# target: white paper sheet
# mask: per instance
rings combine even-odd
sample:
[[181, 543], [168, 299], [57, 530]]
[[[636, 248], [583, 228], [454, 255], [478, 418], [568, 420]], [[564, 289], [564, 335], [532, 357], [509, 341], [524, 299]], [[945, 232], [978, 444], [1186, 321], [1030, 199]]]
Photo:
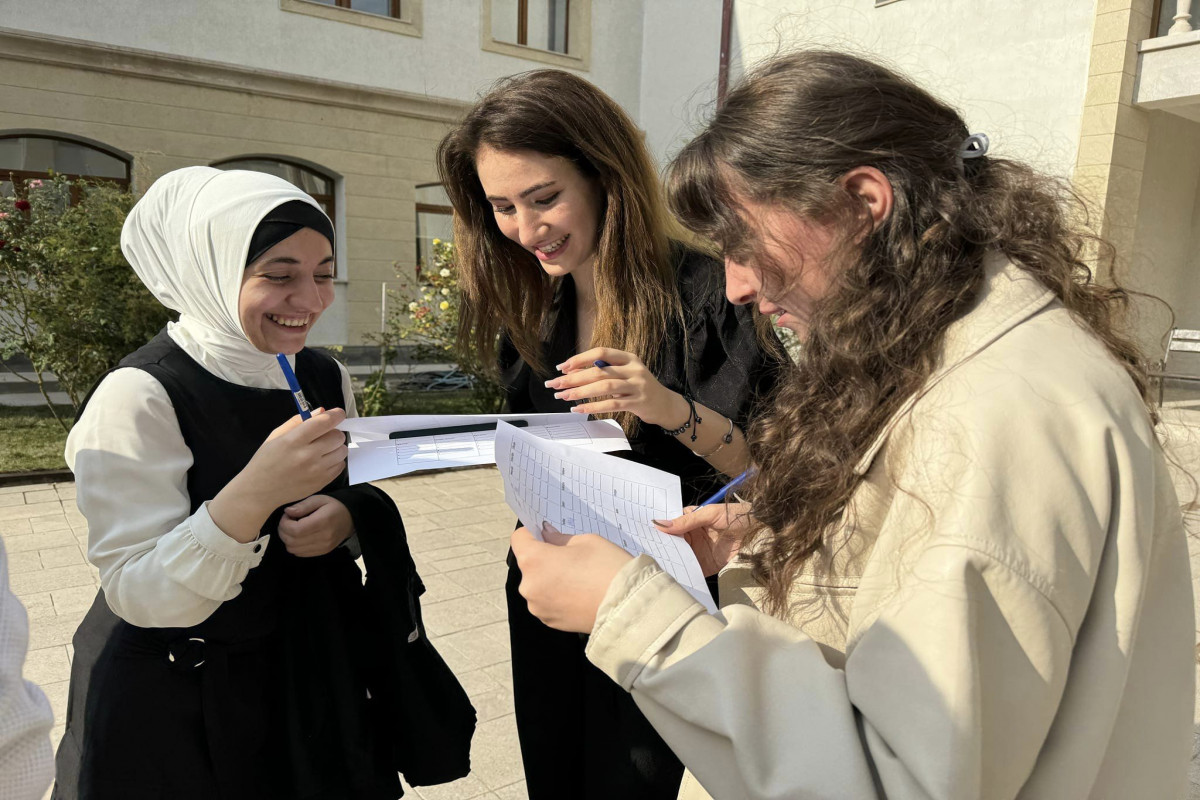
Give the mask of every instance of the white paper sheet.
[[678, 476], [627, 460], [538, 438], [522, 429], [500, 422], [495, 435], [496, 462], [504, 481], [506, 501], [525, 526], [539, 538], [542, 523], [547, 521], [564, 534], [597, 533], [634, 555], [648, 554], [712, 613], [717, 611], [694, 553], [684, 539], [664, 534], [652, 525], [651, 519], [670, 519], [682, 514], [681, 488]]
[[347, 419], [338, 427], [352, 436], [348, 453], [349, 481], [354, 484], [420, 471], [494, 463], [494, 430], [389, 439], [391, 432], [413, 431], [481, 423], [495, 423], [500, 420], [521, 420], [529, 423], [526, 429], [536, 436], [602, 452], [629, 449], [629, 444], [619, 425], [613, 420], [590, 421], [570, 412], [555, 414], [459, 415], [403, 415]]

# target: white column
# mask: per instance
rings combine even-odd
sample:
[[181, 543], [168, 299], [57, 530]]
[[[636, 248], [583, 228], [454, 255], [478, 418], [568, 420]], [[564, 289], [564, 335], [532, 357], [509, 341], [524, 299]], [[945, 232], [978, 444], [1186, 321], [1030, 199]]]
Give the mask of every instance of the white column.
[[1176, 13], [1174, 17], [1174, 23], [1168, 32], [1168, 35], [1182, 34], [1192, 31], [1193, 29], [1190, 23], [1191, 15], [1190, 11], [1192, 0], [1176, 0]]

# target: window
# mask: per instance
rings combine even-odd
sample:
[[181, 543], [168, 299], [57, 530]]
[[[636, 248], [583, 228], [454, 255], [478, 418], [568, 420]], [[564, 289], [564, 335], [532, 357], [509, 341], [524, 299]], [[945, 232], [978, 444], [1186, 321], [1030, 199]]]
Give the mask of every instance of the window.
[[312, 196], [331, 219], [336, 222], [335, 193], [335, 182], [333, 178], [307, 166], [293, 162], [272, 158], [254, 157], [233, 159], [212, 164], [215, 168], [249, 170], [267, 173], [283, 178]]
[[423, 0], [277, 0], [282, 11], [295, 13], [343, 24], [350, 24], [389, 32], [418, 37], [422, 35], [421, 25]]
[[[21, 133], [0, 134], [0, 196], [11, 197], [24, 192], [24, 182], [33, 179], [48, 179], [54, 174], [74, 178], [83, 178], [111, 182], [128, 189], [130, 182], [130, 157], [99, 145], [51, 133]], [[79, 202], [79, 189], [73, 186], [71, 194], [72, 202]]]
[[492, 38], [496, 41], [520, 45], [557, 53], [568, 54], [569, 18], [570, 0], [492, 0]]
[[371, 14], [399, 19], [403, 18], [401, 11], [402, 0], [307, 0], [315, 3], [358, 11]]
[[483, 50], [498, 53], [528, 61], [538, 61], [556, 66], [587, 71], [590, 67], [591, 0], [482, 0], [481, 46]]
[[419, 272], [420, 264], [432, 255], [432, 239], [453, 241], [453, 229], [452, 206], [441, 183], [420, 184], [415, 187], [416, 213], [416, 258]]

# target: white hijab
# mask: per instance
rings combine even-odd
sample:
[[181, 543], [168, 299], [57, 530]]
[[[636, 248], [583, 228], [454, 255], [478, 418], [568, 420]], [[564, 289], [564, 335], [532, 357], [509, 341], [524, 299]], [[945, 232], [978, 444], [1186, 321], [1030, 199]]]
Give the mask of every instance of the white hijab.
[[227, 381], [257, 388], [286, 389], [287, 385], [273, 353], [263, 353], [251, 344], [239, 320], [238, 302], [251, 236], [268, 212], [288, 201], [300, 200], [320, 208], [311, 197], [282, 178], [258, 172], [196, 166], [172, 171], [160, 177], [134, 206], [124, 224], [120, 241], [123, 253], [143, 283], [163, 305], [180, 313], [179, 322], [168, 324], [168, 334], [187, 353], [210, 372]]

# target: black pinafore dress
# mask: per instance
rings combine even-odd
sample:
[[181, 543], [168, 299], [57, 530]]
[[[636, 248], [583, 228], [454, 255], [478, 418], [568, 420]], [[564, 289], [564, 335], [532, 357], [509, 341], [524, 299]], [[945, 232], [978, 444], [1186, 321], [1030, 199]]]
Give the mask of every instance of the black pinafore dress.
[[[66, 728], [57, 759], [56, 800], [271, 800], [390, 800], [403, 794], [396, 771], [388, 767], [386, 731], [369, 699], [370, 659], [363, 651], [370, 636], [363, 629], [361, 573], [345, 547], [318, 558], [296, 558], [274, 536], [260, 565], [249, 572], [237, 597], [222, 604], [206, 621], [188, 628], [141, 629], [114, 616], [101, 591], [77, 632]], [[271, 431], [296, 413], [290, 392], [243, 387], [215, 377], [183, 352], [164, 332], [120, 363], [147, 371], [166, 388], [194, 462], [186, 477], [192, 512], [214, 496], [243, 468]], [[296, 372], [304, 393], [316, 406], [342, 407], [341, 371], [330, 357], [303, 349], [296, 357]], [[264, 525], [263, 534], [274, 533], [281, 513], [278, 509]], [[344, 473], [324, 491], [346, 487]]]

